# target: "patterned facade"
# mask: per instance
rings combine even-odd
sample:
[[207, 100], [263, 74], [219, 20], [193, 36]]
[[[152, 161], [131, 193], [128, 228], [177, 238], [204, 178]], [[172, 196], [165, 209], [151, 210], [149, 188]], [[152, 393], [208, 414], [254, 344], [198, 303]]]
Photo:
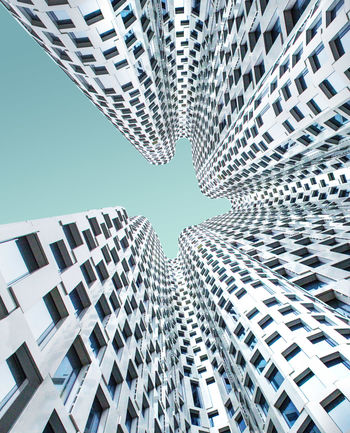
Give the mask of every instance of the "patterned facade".
[[43, 432], [47, 433], [92, 432], [154, 432], [179, 431], [174, 428], [175, 423], [184, 431], [184, 418], [180, 416], [179, 401], [175, 391], [178, 387], [179, 373], [172, 374], [172, 351], [165, 346], [170, 332], [168, 321], [170, 310], [169, 274], [159, 241], [148, 221], [142, 217], [129, 219], [123, 208], [110, 208], [87, 213], [1, 226], [1, 293], [1, 344], [0, 428], [2, 432]]
[[349, 149], [348, 135], [350, 114], [349, 67], [350, 26], [349, 21], [350, 0], [313, 0], [203, 1], [97, 0], [82, 1], [64, 0], [2, 0], [3, 4], [102, 112], [151, 163], [160, 164], [168, 162], [173, 157], [176, 139], [186, 137], [191, 141], [193, 161], [201, 191], [211, 197], [236, 197], [243, 188], [256, 189], [279, 178], [299, 165], [314, 163], [324, 164], [324, 160], [336, 152], [345, 155]]
[[2, 432], [21, 433], [27, 431], [42, 433], [144, 433], [305, 432], [338, 433], [348, 431], [350, 356], [348, 341], [350, 337], [349, 278], [349, 216], [340, 205], [318, 208], [303, 206], [267, 208], [230, 212], [184, 230], [179, 239], [180, 250], [177, 258], [170, 260], [165, 257], [158, 239], [149, 222], [143, 217], [128, 217], [123, 208], [107, 208], [84, 213], [0, 226], [0, 330], [3, 340], [0, 359], [0, 428]]
[[229, 433], [349, 433], [350, 393], [350, 209], [349, 95], [350, 0], [166, 1], [132, 0], [0, 0], [10, 12], [102, 112], [152, 164], [164, 164], [173, 157], [176, 140], [184, 136], [191, 141], [193, 162], [200, 188], [208, 197], [229, 197], [233, 210], [182, 231], [177, 259], [166, 259], [157, 236], [145, 217], [129, 217], [123, 208], [109, 208], [71, 215], [0, 226], [0, 333], [4, 343], [0, 348], [0, 431], [6, 433]]

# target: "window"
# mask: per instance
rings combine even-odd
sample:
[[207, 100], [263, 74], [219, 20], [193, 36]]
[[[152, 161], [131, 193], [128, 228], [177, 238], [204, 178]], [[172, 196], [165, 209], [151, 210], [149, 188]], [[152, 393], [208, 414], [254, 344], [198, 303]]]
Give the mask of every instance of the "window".
[[349, 416], [350, 410], [350, 401], [345, 398], [343, 394], [340, 394], [332, 401], [325, 406], [326, 411], [333, 420], [340, 430], [344, 432], [349, 431], [350, 427], [350, 420]]
[[257, 401], [257, 405], [258, 404], [262, 411], [266, 418], [269, 408], [269, 406], [263, 394], [261, 392], [260, 395]]
[[286, 396], [281, 405], [279, 408], [279, 410], [289, 427], [292, 427], [299, 416], [299, 413], [295, 406], [288, 396]]
[[225, 370], [224, 370], [221, 375], [224, 385], [228, 394], [232, 391], [232, 387], [230, 383], [229, 379]]
[[[285, 340], [281, 337], [279, 333], [276, 332], [266, 339], [266, 341], [267, 345], [271, 347], [271, 346], [275, 345], [274, 348], [278, 345], [281, 344], [283, 345], [285, 342]], [[277, 343], [276, 345], [274, 344]]]
[[265, 360], [260, 353], [255, 360], [253, 364], [257, 370], [260, 375], [264, 369], [266, 365], [267, 364]]
[[97, 236], [101, 234], [101, 229], [96, 217], [91, 217], [93, 218], [88, 218], [89, 223], [92, 230], [95, 236]]
[[230, 418], [232, 418], [235, 412], [233, 406], [231, 402], [228, 402], [230, 403], [226, 406], [227, 412]]
[[297, 369], [302, 367], [307, 363], [309, 359], [305, 354], [300, 348], [300, 347], [295, 344], [294, 344], [283, 354], [285, 358], [294, 369]]
[[85, 427], [84, 433], [97, 433], [101, 420], [102, 414], [104, 410], [97, 396], [95, 396], [89, 415], [86, 426]]
[[313, 55], [311, 56], [310, 61], [312, 67], [314, 72], [319, 69], [328, 62], [328, 57], [325, 49], [324, 48], [323, 44], [321, 44], [315, 51]]
[[102, 350], [106, 345], [104, 339], [100, 330], [98, 326], [96, 325], [89, 338], [90, 346], [90, 347], [96, 358], [99, 358], [101, 354]]
[[321, 382], [314, 374], [311, 370], [307, 370], [300, 379], [298, 379], [296, 383], [300, 388], [306, 397], [310, 400], [317, 400], [317, 397], [321, 394], [324, 389], [324, 385]]
[[26, 275], [27, 275], [48, 264], [48, 262], [40, 243], [38, 236], [35, 234], [28, 234], [30, 235], [20, 237], [16, 239], [0, 243], [0, 269], [6, 283], [9, 285]]
[[247, 346], [252, 350], [255, 348], [257, 341], [256, 337], [252, 334], [250, 334], [250, 335], [246, 341]]
[[103, 325], [106, 326], [106, 325], [111, 314], [111, 311], [104, 295], [102, 295], [99, 299], [95, 306], [96, 311]]
[[66, 11], [62, 10], [55, 10], [55, 12], [48, 12], [49, 15], [51, 19], [58, 28], [67, 28], [74, 27], [74, 25], [72, 21]]
[[273, 322], [273, 319], [269, 315], [267, 316], [259, 322], [259, 326], [263, 329], [264, 329], [268, 326]]
[[57, 410], [54, 410], [51, 415], [42, 433], [66, 433], [66, 431], [56, 411]]
[[315, 424], [312, 420], [310, 420], [307, 425], [306, 428], [300, 433], [321, 433], [317, 426]]
[[199, 384], [195, 382], [191, 382], [191, 387], [194, 405], [196, 407], [203, 408], [201, 395], [200, 388]]
[[94, 249], [97, 245], [95, 241], [94, 237], [93, 237], [90, 229], [87, 229], [82, 232], [85, 239], [85, 241], [90, 251]]
[[63, 240], [60, 240], [56, 242], [51, 244], [50, 243], [50, 247], [53, 255], [56, 261], [58, 267], [60, 271], [62, 271], [69, 267], [73, 265], [73, 262], [69, 254], [65, 244]]
[[33, 335], [39, 345], [41, 344], [56, 326], [63, 316], [67, 316], [67, 312], [57, 289], [57, 288], [46, 295], [38, 302], [27, 311], [24, 314]]
[[288, 328], [292, 331], [296, 333], [307, 331], [310, 331], [310, 328], [306, 325], [300, 320], [296, 321], [298, 322], [294, 322], [287, 324]]
[[5, 361], [0, 364], [0, 376], [1, 380], [0, 395], [0, 409], [1, 411], [4, 407], [12, 398], [16, 393], [26, 378], [25, 374], [18, 360], [16, 354], [14, 354]]
[[135, 424], [135, 420], [137, 416], [136, 412], [134, 408], [130, 402], [129, 403], [126, 415], [125, 424], [128, 432], [131, 433]]
[[348, 49], [350, 41], [350, 25], [347, 25], [330, 44], [335, 60], [336, 60], [343, 56]]
[[101, 260], [95, 267], [96, 271], [100, 281], [103, 282], [109, 277], [109, 275], [105, 264], [103, 260]]
[[246, 380], [246, 381], [245, 385], [251, 395], [254, 393], [255, 386], [253, 382], [249, 376], [250, 375], [247, 375]]
[[202, 425], [200, 423], [200, 416], [198, 412], [190, 411], [191, 420], [191, 424], [194, 425], [198, 426]]
[[129, 360], [129, 364], [126, 377], [126, 381], [128, 385], [129, 388], [132, 389], [135, 382], [134, 382], [137, 377], [137, 372], [132, 362], [130, 361]]
[[329, 368], [332, 375], [338, 379], [345, 377], [349, 375], [350, 366], [350, 362], [344, 359], [339, 355], [338, 356], [330, 358], [324, 359], [322, 359], [323, 363]]
[[246, 424], [244, 420], [242, 415], [241, 414], [237, 417], [236, 422], [239, 428], [240, 432], [243, 432], [246, 428]]
[[284, 380], [284, 378], [277, 368], [275, 367], [274, 367], [271, 372], [268, 376], [267, 378], [271, 384], [273, 388], [277, 391], [281, 385]]
[[41, 377], [26, 345], [22, 344], [16, 351], [3, 362], [0, 363], [0, 379], [1, 383], [0, 390], [0, 408], [1, 412], [0, 423], [0, 432], [7, 432], [11, 429], [13, 424], [18, 418], [22, 411], [27, 405], [42, 381]]
[[131, 6], [129, 5], [127, 5], [120, 13], [121, 16], [125, 26], [125, 28], [128, 28], [132, 23], [136, 19]]
[[209, 423], [210, 427], [214, 427], [218, 426], [216, 424], [218, 420], [218, 417], [219, 415], [217, 411], [214, 412], [209, 414], [208, 415]]
[[[62, 361], [52, 378], [54, 384], [65, 404], [73, 387], [83, 366], [83, 364], [78, 354], [75, 346], [77, 346], [78, 342], [75, 342], [71, 347]], [[80, 345], [81, 348], [81, 342]]]
[[90, 305], [90, 302], [85, 290], [84, 287], [83, 283], [80, 282], [69, 294], [69, 297], [71, 301], [74, 308], [76, 317], [79, 317], [82, 312]]
[[88, 285], [93, 283], [97, 279], [92, 267], [92, 266], [89, 260], [88, 260], [82, 265], [81, 266], [81, 270], [86, 282]]
[[79, 231], [76, 224], [75, 223], [71, 223], [62, 226], [65, 235], [69, 244], [70, 248], [74, 249], [75, 248], [83, 244], [83, 240], [82, 239]]

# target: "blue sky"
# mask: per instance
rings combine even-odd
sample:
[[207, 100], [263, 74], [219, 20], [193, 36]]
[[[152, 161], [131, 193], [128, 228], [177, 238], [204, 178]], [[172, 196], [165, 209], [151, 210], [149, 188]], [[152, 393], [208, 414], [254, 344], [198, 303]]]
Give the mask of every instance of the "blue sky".
[[159, 237], [168, 257], [175, 257], [177, 250], [177, 238], [182, 229], [229, 210], [229, 201], [225, 199], [212, 200], [202, 195], [197, 185], [191, 159], [190, 143], [185, 139], [178, 142], [175, 158], [167, 165], [158, 167], [150, 165], [82, 93], [77, 87], [15, 21], [1, 5], [0, 10], [0, 41], [2, 57], [0, 72], [1, 164], [0, 177], [0, 200], [1, 204], [0, 223], [6, 223], [83, 211], [89, 209], [117, 205], [124, 206], [130, 215], [143, 215], [149, 218]]

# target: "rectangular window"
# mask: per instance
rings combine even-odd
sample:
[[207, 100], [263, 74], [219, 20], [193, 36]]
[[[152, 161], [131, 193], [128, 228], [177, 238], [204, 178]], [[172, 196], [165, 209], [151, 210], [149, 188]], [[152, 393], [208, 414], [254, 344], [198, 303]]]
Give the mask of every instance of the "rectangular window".
[[202, 406], [203, 408], [201, 395], [200, 388], [199, 384], [195, 382], [191, 382], [191, 387], [194, 405], [195, 407], [202, 408]]
[[324, 386], [319, 379], [315, 376], [313, 372], [309, 370], [307, 370], [306, 374], [304, 374], [302, 378], [297, 381], [297, 384], [300, 388], [306, 397], [310, 400], [317, 400], [318, 396], [323, 392], [325, 387]]
[[27, 405], [42, 382], [42, 379], [27, 347], [26, 344], [22, 344], [14, 353], [3, 362], [0, 362], [0, 377], [1, 381], [0, 390], [0, 409], [1, 411], [0, 426], [0, 432], [6, 432], [10, 431], [13, 425]]
[[40, 243], [38, 236], [34, 233], [11, 240], [0, 243], [0, 269], [6, 283], [9, 285], [26, 275], [27, 275], [48, 264], [48, 261]]
[[73, 249], [83, 244], [83, 241], [79, 231], [77, 227], [76, 223], [71, 223], [62, 226], [64, 233], [71, 248]]
[[93, 283], [97, 279], [92, 267], [92, 266], [89, 260], [88, 260], [82, 265], [81, 266], [81, 270], [86, 282], [88, 285]]
[[62, 317], [61, 314], [65, 316], [68, 314], [63, 306], [60, 313], [58, 307], [62, 307], [63, 304], [57, 289], [54, 289], [46, 295], [38, 302], [27, 311], [24, 313], [26, 321], [27, 321], [34, 337], [39, 345], [42, 343], [55, 327]]
[[257, 370], [260, 375], [264, 369], [266, 365], [267, 364], [265, 359], [263, 358], [261, 354], [259, 354], [255, 360], [253, 364]]
[[263, 394], [260, 394], [260, 396], [258, 400], [258, 404], [262, 411], [266, 418], [269, 408], [269, 406]]
[[103, 408], [98, 398], [96, 397], [95, 397], [90, 411], [86, 426], [84, 432], [85, 433], [97, 433], [99, 428], [100, 423], [103, 411]]
[[86, 308], [90, 305], [90, 301], [88, 297], [84, 288], [83, 283], [79, 283], [69, 294], [69, 297], [71, 301], [75, 311], [75, 314], [78, 318], [80, 315], [84, 310]]
[[69, 267], [73, 265], [73, 262], [70, 256], [66, 246], [63, 240], [60, 240], [56, 242], [51, 244], [50, 243], [50, 247], [53, 255], [56, 261], [58, 267], [60, 271], [62, 271]]
[[0, 412], [6, 404], [10, 401], [26, 378], [25, 374], [17, 358], [16, 354], [14, 354], [5, 361], [0, 364], [0, 376], [1, 380], [0, 395]]
[[243, 415], [239, 415], [236, 420], [236, 422], [239, 428], [240, 432], [243, 432], [246, 428], [246, 424], [242, 416]]
[[340, 356], [336, 356], [336, 357], [326, 360], [322, 360], [324, 364], [328, 367], [331, 373], [336, 379], [340, 379], [348, 376], [350, 372], [350, 363], [349, 361], [344, 359]]
[[90, 229], [87, 229], [82, 232], [85, 239], [87, 245], [90, 251], [94, 249], [97, 245], [94, 238], [91, 233]]
[[349, 416], [350, 410], [350, 404], [349, 400], [345, 398], [343, 394], [339, 394], [332, 402], [325, 406], [326, 413], [327, 412], [336, 424], [340, 430], [340, 431], [344, 432], [349, 431], [350, 427], [350, 420]]
[[283, 382], [284, 381], [284, 377], [282, 375], [276, 367], [274, 367], [270, 374], [267, 377], [273, 388], [277, 391]]
[[76, 349], [73, 344], [62, 361], [52, 378], [54, 384], [65, 404], [73, 387], [76, 381], [80, 371], [83, 365], [79, 357]]
[[96, 325], [89, 338], [90, 346], [96, 358], [100, 358], [101, 354], [104, 350], [103, 349], [105, 348], [106, 344], [104, 340], [103, 336], [98, 326], [99, 325]]
[[288, 396], [286, 396], [286, 397], [279, 408], [280, 411], [282, 415], [289, 427], [292, 427], [299, 416], [299, 413], [295, 406]]
[[196, 426], [200, 426], [201, 425], [200, 422], [200, 416], [198, 412], [190, 411], [191, 420], [191, 424]]

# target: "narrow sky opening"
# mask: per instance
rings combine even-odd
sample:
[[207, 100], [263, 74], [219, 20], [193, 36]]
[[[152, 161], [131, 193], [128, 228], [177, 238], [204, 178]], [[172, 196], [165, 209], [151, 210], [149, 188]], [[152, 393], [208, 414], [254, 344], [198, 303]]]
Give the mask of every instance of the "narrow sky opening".
[[229, 201], [225, 199], [210, 200], [200, 192], [192, 165], [190, 145], [187, 139], [177, 142], [176, 156], [169, 164], [157, 167], [150, 165], [96, 108], [18, 24], [13, 19], [4, 8], [0, 8], [0, 41], [3, 58], [8, 67], [0, 69], [0, 80], [1, 98], [0, 103], [2, 154], [2, 161], [0, 198], [2, 205], [0, 223], [5, 223], [83, 211], [88, 209], [119, 205], [125, 207], [130, 215], [144, 215], [150, 220], [160, 238], [166, 254], [173, 258], [177, 252], [177, 239], [182, 229], [229, 210]]

